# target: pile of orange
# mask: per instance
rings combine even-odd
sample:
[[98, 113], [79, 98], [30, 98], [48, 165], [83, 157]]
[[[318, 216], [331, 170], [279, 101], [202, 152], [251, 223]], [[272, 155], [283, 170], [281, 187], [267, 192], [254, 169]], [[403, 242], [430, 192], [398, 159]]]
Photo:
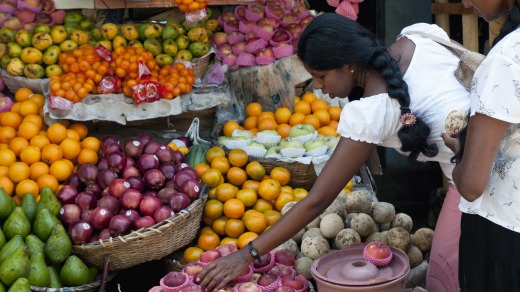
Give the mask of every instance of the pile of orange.
[[110, 64], [110, 73], [120, 78], [122, 87], [122, 92], [127, 96], [132, 96], [133, 92], [132, 87], [140, 82], [139, 73], [139, 64], [142, 63], [152, 72], [157, 71], [158, 66], [152, 54], [141, 47], [125, 47], [121, 46], [114, 49], [112, 53], [113, 60]]
[[209, 2], [209, 0], [174, 0], [174, 2], [179, 8], [182, 12], [190, 12], [200, 10], [206, 7]]
[[195, 166], [195, 170], [199, 173], [202, 181], [210, 187], [208, 200], [203, 209], [203, 220], [204, 226], [199, 233], [196, 245], [185, 250], [183, 261], [187, 262], [197, 260], [201, 253], [227, 243], [232, 243], [241, 248], [264, 232], [281, 218], [281, 211], [284, 205], [291, 201], [297, 201], [307, 196], [307, 190], [300, 188], [293, 189], [287, 185], [290, 179], [290, 172], [284, 167], [275, 167], [268, 174], [263, 165], [256, 161], [250, 161], [247, 153], [242, 149], [232, 149], [227, 155], [222, 148], [216, 146], [209, 149], [206, 154], [206, 159], [209, 163]]
[[168, 65], [163, 67], [159, 69], [157, 77], [153, 76], [149, 79], [160, 83], [165, 90], [166, 94], [161, 97], [168, 99], [172, 99], [177, 96], [181, 94], [185, 94], [191, 91], [192, 86], [195, 81], [195, 77], [193, 69], [187, 67], [182, 63], [175, 63], [177, 64]]
[[223, 130], [224, 135], [230, 137], [232, 132], [236, 129], [245, 129], [250, 131], [256, 135], [259, 131], [268, 130], [276, 130], [283, 138], [288, 137], [290, 128], [298, 124], [310, 124], [321, 134], [325, 136], [337, 136], [337, 128], [341, 112], [341, 108], [337, 106], [329, 106], [326, 101], [319, 99], [313, 92], [307, 92], [300, 97], [296, 97], [293, 111], [286, 107], [278, 108], [275, 112], [263, 111], [261, 104], [254, 102], [247, 105], [246, 110], [247, 117], [244, 122], [243, 126], [234, 121], [230, 121], [225, 124]]
[[25, 193], [32, 193], [38, 200], [40, 191], [44, 187], [50, 187], [54, 192], [58, 190], [60, 186], [75, 171], [75, 165], [86, 163], [92, 163], [97, 164], [100, 141], [96, 138], [88, 136], [88, 129], [84, 124], [66, 122], [53, 124], [47, 127], [43, 121], [43, 113], [44, 97], [40, 94], [34, 94], [29, 88], [19, 88], [14, 95], [15, 102], [9, 111], [0, 113], [0, 188], [2, 188], [18, 202]]

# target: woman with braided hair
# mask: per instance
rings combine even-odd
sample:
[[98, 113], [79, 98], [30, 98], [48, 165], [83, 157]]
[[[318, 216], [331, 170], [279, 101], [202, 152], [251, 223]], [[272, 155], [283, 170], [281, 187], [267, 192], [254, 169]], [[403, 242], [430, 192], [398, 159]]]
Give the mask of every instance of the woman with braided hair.
[[[458, 160], [453, 172], [453, 177], [462, 197], [460, 207], [462, 212], [459, 256], [459, 283], [462, 291], [520, 291], [520, 250], [516, 247], [520, 245], [520, 87], [520, 0], [463, 0], [463, 4], [468, 8], [473, 7], [476, 13], [487, 21], [492, 21], [508, 14], [507, 19], [492, 48], [473, 76], [471, 92], [471, 109], [463, 153], [457, 153]], [[458, 140], [443, 135], [447, 144], [455, 151], [459, 149]]]
[[[417, 24], [404, 29], [400, 38], [387, 49], [365, 28], [356, 22], [338, 14], [328, 13], [316, 17], [301, 34], [298, 47], [298, 56], [312, 77], [314, 89], [320, 89], [332, 97], [347, 98], [357, 88], [363, 89], [363, 97], [358, 100], [352, 100], [343, 108], [337, 131], [342, 137], [307, 196], [290, 209], [279, 221], [253, 241], [251, 245], [207, 265], [195, 281], [209, 290], [226, 285], [252, 262], [257, 254], [267, 253], [292, 237], [322, 213], [334, 200], [378, 146], [393, 148], [405, 155], [410, 162], [425, 161], [439, 162], [445, 174], [451, 178], [452, 165], [449, 159], [455, 154], [444, 143], [441, 137], [447, 115], [452, 109], [469, 109], [469, 93], [456, 79], [453, 74], [460, 60], [444, 47], [430, 39], [414, 35], [412, 31], [421, 31], [449, 40], [447, 34], [438, 26], [426, 24]], [[432, 291], [457, 291], [458, 236], [460, 212], [457, 208], [460, 198], [455, 188], [451, 186], [440, 217], [435, 233], [432, 255], [436, 254], [436, 272], [432, 274]]]

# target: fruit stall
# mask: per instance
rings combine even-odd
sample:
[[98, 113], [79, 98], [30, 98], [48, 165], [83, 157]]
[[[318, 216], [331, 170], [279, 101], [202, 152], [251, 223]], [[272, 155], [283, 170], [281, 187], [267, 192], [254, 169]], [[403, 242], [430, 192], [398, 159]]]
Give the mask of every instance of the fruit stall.
[[[317, 14], [300, 1], [176, 0], [172, 1], [88, 0], [77, 3], [61, 0], [4, 0], [0, 5], [0, 208], [0, 291], [132, 291], [132, 287], [121, 285], [130, 269], [153, 262], [153, 271], [161, 276], [145, 291], [203, 291], [192, 279], [210, 262], [244, 247], [275, 223], [293, 206], [306, 196], [339, 140], [336, 132], [342, 107], [308, 86], [311, 78], [295, 54], [300, 33]], [[364, 165], [327, 210], [288, 241], [254, 262], [224, 291], [315, 291], [320, 278], [313, 274], [313, 264], [331, 254], [353, 248], [362, 250], [356, 256], [378, 265], [394, 253], [397, 264], [424, 276], [433, 233], [429, 228], [412, 229], [414, 225], [410, 215], [397, 212], [392, 204], [379, 201], [372, 175], [380, 165], [376, 157]], [[100, 22], [89, 12], [113, 9], [165, 8], [175, 7], [174, 17], [120, 23]], [[365, 280], [353, 285], [366, 285]]]

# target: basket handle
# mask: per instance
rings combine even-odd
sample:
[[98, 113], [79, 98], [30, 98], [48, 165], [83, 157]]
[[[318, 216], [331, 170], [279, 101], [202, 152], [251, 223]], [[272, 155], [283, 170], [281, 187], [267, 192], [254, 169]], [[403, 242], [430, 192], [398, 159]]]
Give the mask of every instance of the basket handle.
[[200, 121], [198, 117], [195, 117], [186, 133], [186, 137], [190, 138], [193, 142], [194, 145], [208, 144], [208, 145], [211, 143], [199, 137], [199, 127]]
[[108, 280], [109, 268], [110, 258], [107, 254], [104, 258], [103, 270], [100, 288], [99, 291], [100, 292], [105, 292], [106, 290], [106, 285]]

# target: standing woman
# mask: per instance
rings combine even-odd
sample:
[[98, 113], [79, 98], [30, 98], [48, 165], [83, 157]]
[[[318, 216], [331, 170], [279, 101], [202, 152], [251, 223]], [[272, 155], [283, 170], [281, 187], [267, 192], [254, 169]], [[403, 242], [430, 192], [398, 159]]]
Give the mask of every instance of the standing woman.
[[[253, 241], [251, 245], [207, 265], [195, 281], [209, 290], [226, 285], [252, 262], [257, 254], [265, 254], [291, 238], [325, 210], [364, 163], [377, 145], [395, 149], [407, 157], [409, 161], [434, 161], [439, 162], [445, 174], [451, 178], [452, 165], [450, 159], [454, 153], [445, 145], [441, 136], [447, 114], [454, 109], [469, 109], [469, 94], [458, 82], [453, 75], [459, 60], [445, 48], [431, 40], [406, 33], [419, 30], [450, 40], [445, 32], [436, 25], [418, 24], [403, 30], [404, 35], [387, 49], [365, 28], [356, 22], [337, 14], [319, 15], [309, 24], [300, 37], [298, 55], [307, 70], [312, 76], [314, 87], [333, 97], [347, 98], [357, 86], [365, 90], [362, 99], [349, 102], [342, 111], [337, 132], [342, 136], [333, 153], [307, 196], [292, 208], [279, 221]], [[457, 207], [460, 199], [455, 187], [451, 186], [441, 214], [446, 220], [439, 220], [435, 236], [444, 239], [437, 242], [442, 245], [431, 249], [446, 251], [437, 262], [434, 284], [437, 288], [428, 291], [457, 291], [458, 242], [460, 213]], [[441, 237], [443, 233], [449, 233], [447, 237]]]
[[[459, 279], [461, 291], [520, 291], [520, 213], [520, 32], [520, 0], [463, 0], [464, 6], [474, 8], [475, 12], [489, 22], [508, 14], [508, 18], [488, 55], [478, 68], [473, 78], [471, 93], [471, 115], [462, 158], [453, 171], [453, 177], [462, 197], [460, 208], [462, 212], [460, 246]], [[447, 145], [454, 146], [455, 141], [443, 134]]]

